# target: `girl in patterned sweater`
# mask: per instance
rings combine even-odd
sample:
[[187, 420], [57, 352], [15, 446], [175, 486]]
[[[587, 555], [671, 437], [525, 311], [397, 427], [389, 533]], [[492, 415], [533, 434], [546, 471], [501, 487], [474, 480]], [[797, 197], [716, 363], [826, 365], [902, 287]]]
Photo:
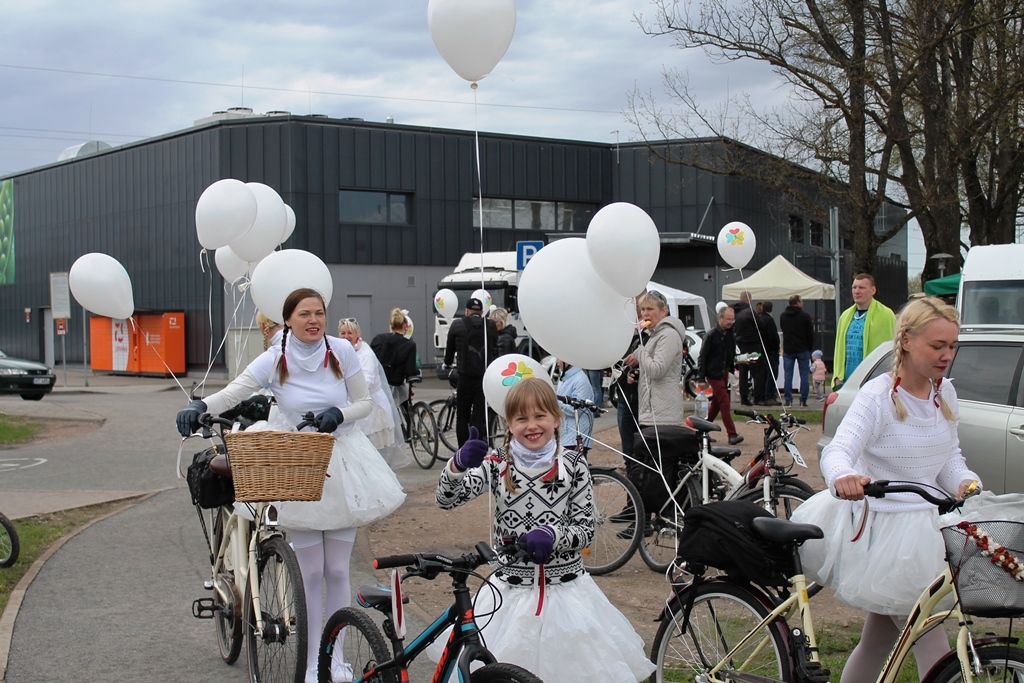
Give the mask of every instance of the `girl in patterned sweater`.
[[[864, 510], [864, 484], [877, 479], [910, 482], [938, 488], [962, 498], [968, 484], [977, 479], [961, 454], [957, 430], [957, 396], [952, 384], [943, 378], [958, 340], [958, 318], [956, 310], [935, 297], [913, 301], [902, 310], [896, 325], [893, 371], [863, 384], [831, 442], [823, 450], [819, 464], [828, 488], [797, 508], [791, 519], [819, 525], [826, 535], [823, 540], [807, 542], [800, 551], [806, 575], [835, 589], [837, 599], [868, 611], [860, 641], [843, 670], [841, 683], [856, 683], [875, 680], [912, 607], [922, 592], [944, 568], [944, 551], [935, 507], [913, 494], [893, 494], [871, 502], [863, 533], [854, 542]], [[935, 628], [918, 640], [913, 649], [921, 677], [950, 648], [942, 628]]]
[[580, 552], [592, 542], [594, 526], [592, 484], [586, 460], [577, 452], [560, 448], [558, 435], [561, 413], [553, 388], [540, 378], [525, 378], [512, 386], [505, 400], [505, 414], [508, 426], [504, 448], [487, 458], [487, 447], [473, 428], [470, 439], [456, 453], [441, 474], [435, 499], [441, 509], [453, 509], [488, 491], [495, 501], [494, 538], [517, 538], [524, 542], [531, 559], [500, 567], [492, 580], [500, 595], [486, 588], [477, 594], [477, 614], [495, 613], [483, 634], [497, 660], [517, 664], [548, 681], [607, 681], [611, 683], [636, 683], [647, 678], [654, 668], [644, 653], [644, 643], [626, 618], [610, 603], [584, 568]]

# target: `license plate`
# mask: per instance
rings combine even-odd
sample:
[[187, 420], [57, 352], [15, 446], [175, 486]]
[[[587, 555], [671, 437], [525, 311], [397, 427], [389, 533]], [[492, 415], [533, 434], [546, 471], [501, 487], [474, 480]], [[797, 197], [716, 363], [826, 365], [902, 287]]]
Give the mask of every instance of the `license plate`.
[[795, 462], [799, 465], [806, 468], [807, 466], [799, 451], [795, 445], [791, 443], [787, 443], [786, 447], [792, 456]]
[[50, 378], [46, 377], [38, 377], [33, 379], [33, 384], [42, 385], [50, 385]]

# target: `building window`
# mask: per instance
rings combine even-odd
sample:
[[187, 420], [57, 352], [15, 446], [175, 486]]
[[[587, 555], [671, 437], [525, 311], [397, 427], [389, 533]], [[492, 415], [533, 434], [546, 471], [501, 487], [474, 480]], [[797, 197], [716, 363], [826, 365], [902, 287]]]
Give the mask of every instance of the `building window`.
[[820, 247], [824, 247], [824, 239], [823, 237], [824, 233], [823, 226], [820, 222], [812, 221], [809, 226], [809, 237], [811, 246]]
[[802, 217], [793, 215], [789, 215], [789, 224], [790, 242], [798, 244], [803, 244], [805, 240], [804, 233], [804, 226]]
[[411, 197], [405, 194], [369, 191], [339, 190], [339, 222], [344, 223], [407, 225], [411, 223]]
[[[566, 202], [558, 202], [517, 199], [506, 199], [483, 198], [483, 228], [551, 231], [585, 231], [597, 209], [597, 205]], [[473, 227], [480, 228], [480, 199], [474, 199], [473, 208]]]

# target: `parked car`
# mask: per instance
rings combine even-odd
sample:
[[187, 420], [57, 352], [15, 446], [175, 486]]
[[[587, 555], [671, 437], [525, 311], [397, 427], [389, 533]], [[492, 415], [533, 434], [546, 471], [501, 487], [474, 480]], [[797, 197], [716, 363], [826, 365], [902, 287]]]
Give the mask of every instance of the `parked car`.
[[54, 388], [56, 378], [54, 373], [44, 364], [33, 361], [13, 358], [0, 351], [0, 393], [19, 394], [24, 400], [40, 400]]
[[[959, 434], [961, 450], [969, 465], [981, 478], [985, 488], [997, 493], [1024, 492], [1024, 329], [1007, 329], [996, 331], [962, 329], [954, 358], [946, 373], [956, 389], [959, 403]], [[865, 358], [842, 387], [827, 397], [823, 411], [823, 433], [817, 444], [819, 457], [825, 445], [830, 442], [860, 387], [869, 380], [891, 370], [893, 353], [891, 345], [882, 345]]]

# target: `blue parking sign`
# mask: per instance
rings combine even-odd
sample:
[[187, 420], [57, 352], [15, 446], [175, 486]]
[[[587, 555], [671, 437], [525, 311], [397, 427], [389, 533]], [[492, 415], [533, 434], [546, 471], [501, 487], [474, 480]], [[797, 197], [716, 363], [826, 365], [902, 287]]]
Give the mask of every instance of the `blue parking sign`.
[[518, 241], [516, 250], [517, 254], [517, 270], [523, 271], [530, 260], [544, 245], [544, 241]]

